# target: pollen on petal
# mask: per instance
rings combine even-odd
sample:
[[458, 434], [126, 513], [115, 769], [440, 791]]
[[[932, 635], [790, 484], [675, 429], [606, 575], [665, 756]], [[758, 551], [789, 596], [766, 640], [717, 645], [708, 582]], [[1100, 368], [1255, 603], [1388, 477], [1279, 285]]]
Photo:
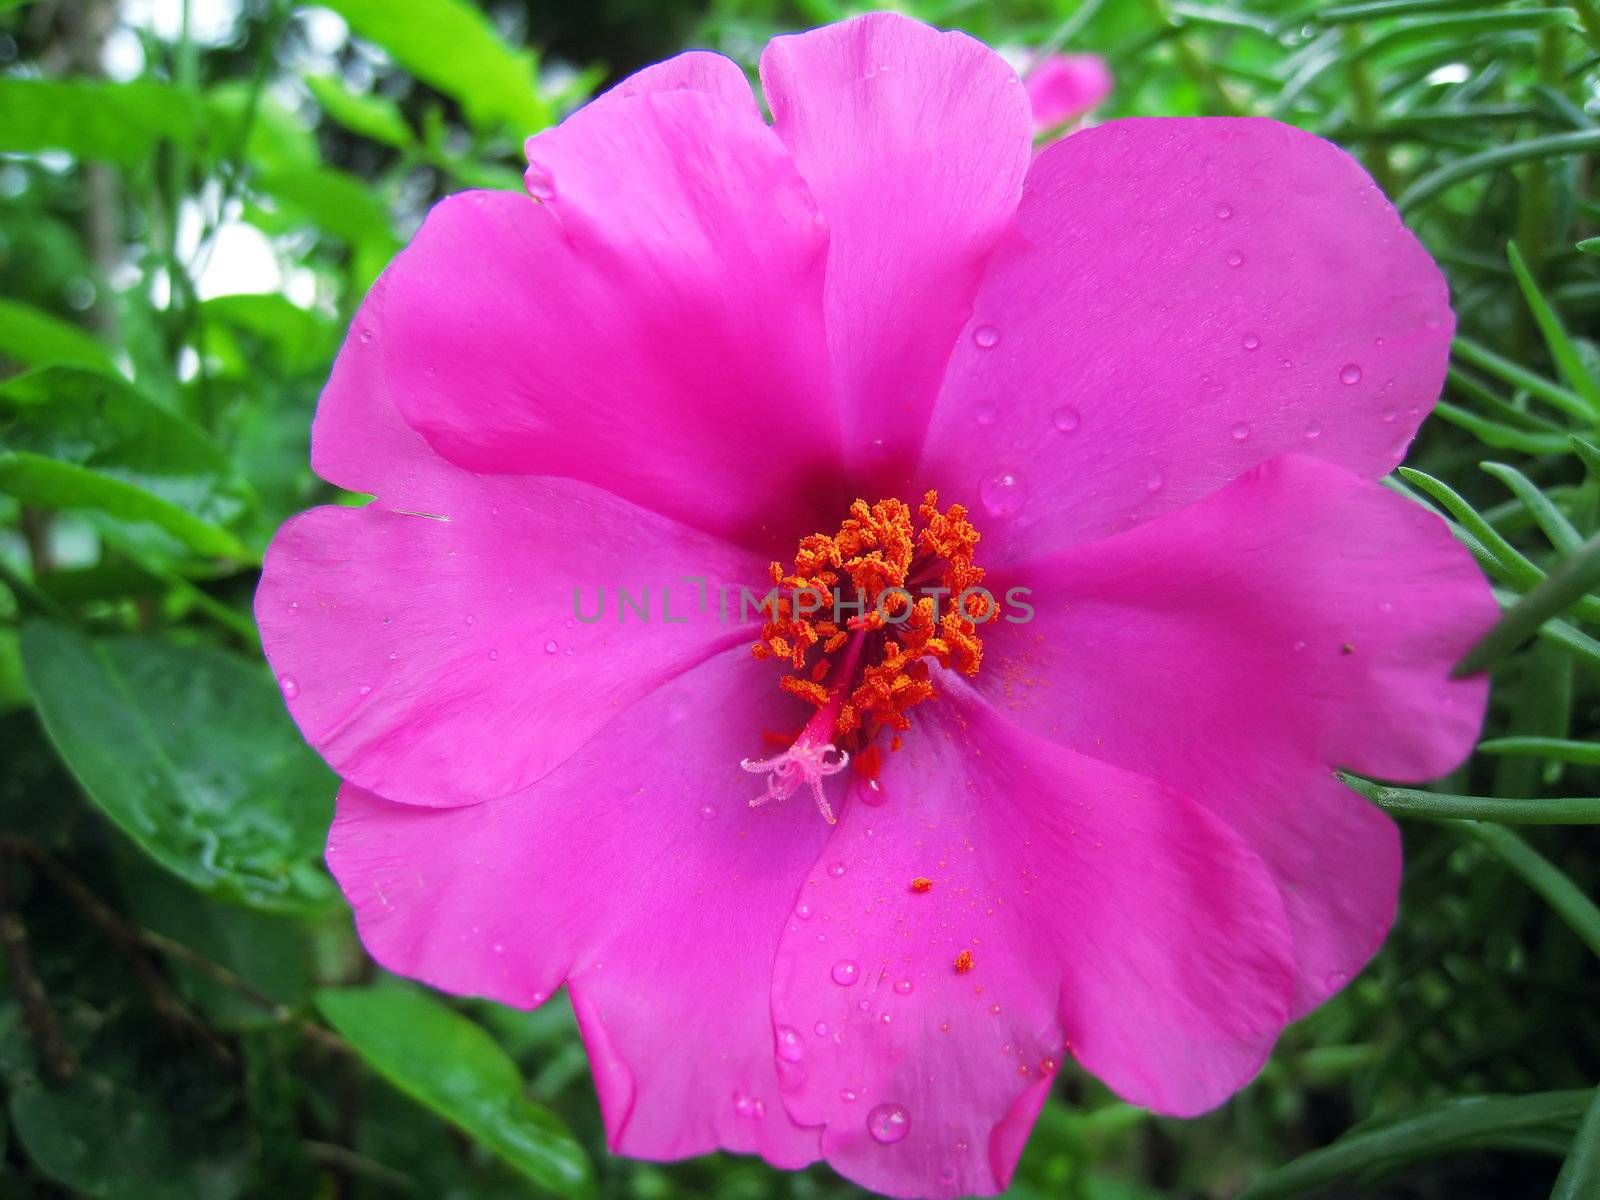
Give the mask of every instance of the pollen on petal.
[[962, 950], [955, 959], [953, 964], [956, 974], [965, 974], [971, 971], [975, 965], [974, 958], [970, 950]]
[[910, 884], [910, 890], [916, 893], [925, 893], [931, 890], [933, 886], [933, 881], [927, 877], [914, 877]]

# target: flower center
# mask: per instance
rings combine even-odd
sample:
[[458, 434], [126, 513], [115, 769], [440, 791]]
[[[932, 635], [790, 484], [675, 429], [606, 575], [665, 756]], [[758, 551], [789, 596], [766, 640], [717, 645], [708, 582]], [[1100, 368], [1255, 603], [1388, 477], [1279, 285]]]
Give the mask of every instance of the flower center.
[[769, 774], [767, 790], [751, 804], [787, 797], [807, 783], [825, 819], [835, 822], [821, 782], [851, 763], [858, 774], [875, 781], [881, 766], [880, 733], [889, 732], [889, 750], [899, 750], [910, 709], [935, 695], [930, 663], [975, 676], [983, 650], [977, 627], [998, 618], [998, 603], [980, 586], [985, 574], [972, 560], [979, 537], [961, 504], [940, 511], [936, 493], [928, 492], [915, 512], [903, 500], [855, 501], [835, 534], [812, 533], [800, 541], [792, 565], [770, 564], [773, 589], [762, 604], [769, 617], [754, 648], [755, 657], [785, 664], [779, 687], [815, 705], [817, 712], [783, 754], [740, 764], [748, 771]]

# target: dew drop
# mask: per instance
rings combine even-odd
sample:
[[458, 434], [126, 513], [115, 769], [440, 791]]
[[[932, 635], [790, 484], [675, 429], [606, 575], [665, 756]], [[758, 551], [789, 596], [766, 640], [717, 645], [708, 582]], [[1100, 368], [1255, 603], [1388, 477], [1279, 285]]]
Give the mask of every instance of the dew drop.
[[1249, 426], [1244, 423], [1237, 423], [1232, 428], [1230, 432], [1233, 440], [1242, 442], [1248, 439], [1251, 431]]
[[795, 908], [795, 915], [803, 920], [808, 920], [813, 914], [813, 908], [807, 903], [802, 902]]
[[278, 679], [282, 692], [286, 699], [292, 700], [298, 696], [300, 689], [297, 681], [293, 676], [285, 674]]
[[881, 807], [887, 800], [889, 795], [879, 779], [870, 779], [858, 795], [863, 803], [872, 807]]
[[1326, 986], [1331, 990], [1337, 990], [1343, 988], [1351, 979], [1347, 972], [1337, 970], [1329, 973], [1325, 980]]
[[1303, 650], [1307, 647], [1307, 642], [1303, 640], [1298, 640], [1293, 644], [1293, 649], [1298, 652]]
[[373, 331], [369, 328], [363, 328], [360, 332], [359, 337], [362, 343], [370, 343], [374, 336]]
[[776, 1054], [786, 1062], [799, 1062], [805, 1055], [803, 1040], [797, 1030], [787, 1026], [781, 1026], [776, 1029]]
[[831, 970], [831, 976], [834, 982], [841, 986], [848, 986], [854, 983], [858, 976], [858, 968], [856, 963], [850, 960], [840, 960], [834, 964]]
[[908, 979], [903, 979], [894, 984], [894, 990], [897, 994], [904, 995], [910, 994], [914, 989], [914, 985], [912, 981]]
[[862, 1011], [868, 1011], [871, 1007], [869, 999], [863, 998], [858, 1003], [858, 1009]]
[[1242, 265], [1244, 258], [1241, 252], [1235, 250], [1228, 254], [1226, 261], [1229, 266], [1236, 268]]
[[998, 1015], [1002, 1012], [1000, 1004], [992, 1004], [989, 1011], [993, 1015]]
[[716, 811], [714, 807], [708, 803], [701, 806], [699, 810], [700, 817], [704, 820], [709, 820], [714, 819], [716, 815]]
[[869, 1113], [867, 1119], [867, 1128], [873, 1139], [881, 1144], [894, 1144], [904, 1139], [909, 1132], [910, 1118], [906, 1109], [899, 1104], [888, 1103], [875, 1106]]
[[1026, 496], [1026, 488], [1019, 474], [1011, 470], [1001, 469], [992, 473], [980, 483], [979, 493], [985, 508], [992, 516], [1004, 519], [1015, 515], [1022, 509]]
[[527, 191], [536, 201], [549, 202], [555, 198], [556, 192], [553, 177], [545, 168], [537, 164], [530, 164], [524, 174], [524, 180]]
[[842, 862], [835, 862], [828, 867], [828, 874], [835, 878], [841, 878], [846, 872], [846, 865]]
[[984, 402], [977, 405], [975, 412], [975, 419], [980, 426], [987, 427], [991, 426], [996, 422], [998, 414], [997, 407], [990, 403]]
[[997, 345], [1000, 338], [999, 332], [994, 326], [986, 324], [978, 326], [974, 331], [973, 338], [975, 345], [982, 349], [990, 349]]
[[1246, 334], [1242, 340], [1242, 346], [1247, 351], [1256, 351], [1260, 346], [1260, 338], [1254, 334]]
[[1384, 411], [1383, 418], [1386, 423], [1392, 423], [1397, 419], [1398, 413], [1392, 409]]
[[819, 1038], [828, 1036], [829, 1028], [826, 1022], [818, 1020], [814, 1026], [814, 1032]]
[[857, 1092], [851, 1089], [847, 1088], [841, 1090], [839, 1094], [841, 1101], [848, 1103], [854, 1103], [859, 1097]]
[[1321, 436], [1322, 430], [1320, 424], [1313, 422], [1306, 426], [1304, 433], [1305, 440], [1315, 440]]
[[545, 651], [549, 654], [555, 654], [558, 649], [558, 645], [556, 641], [552, 639], [547, 641], [545, 644]]
[[491, 660], [498, 660], [499, 656], [499, 652], [495, 649], [488, 650], [488, 658]]
[[1152, 494], [1161, 490], [1164, 482], [1163, 477], [1158, 473], [1153, 473], [1146, 478], [1145, 483], [1146, 490]]
[[1056, 409], [1052, 416], [1053, 425], [1058, 432], [1065, 433], [1072, 433], [1079, 427], [1081, 420], [1079, 412], [1071, 406], [1063, 406]]
[[1354, 385], [1360, 381], [1363, 373], [1359, 365], [1352, 363], [1346, 365], [1341, 369], [1339, 377], [1342, 383], [1346, 385]]
[[1222, 203], [1217, 205], [1215, 212], [1216, 217], [1221, 220], [1228, 220], [1232, 215], [1232, 209], [1227, 203]]
[[886, 1025], [892, 1023], [892, 1017], [890, 1013], [886, 1012], [880, 1014], [880, 1022]]
[[397, 652], [390, 652], [387, 656], [388, 660], [392, 662], [397, 660], [399, 656]]

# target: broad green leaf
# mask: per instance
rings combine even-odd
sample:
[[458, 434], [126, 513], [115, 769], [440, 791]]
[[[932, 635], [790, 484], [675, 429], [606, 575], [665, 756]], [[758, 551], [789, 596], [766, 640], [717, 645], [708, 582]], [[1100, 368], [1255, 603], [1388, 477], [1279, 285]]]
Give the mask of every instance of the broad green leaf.
[[0, 359], [8, 358], [26, 366], [53, 364], [75, 365], [110, 372], [113, 366], [110, 355], [91, 335], [59, 318], [23, 303], [0, 298]]
[[549, 126], [557, 115], [539, 92], [535, 58], [530, 53], [508, 47], [482, 12], [464, 0], [325, 0], [326, 6], [343, 16], [356, 34], [382, 47], [417, 78], [458, 101], [474, 125], [507, 127], [515, 135], [526, 136]]
[[29, 153], [58, 149], [83, 160], [101, 160], [134, 167], [147, 161], [162, 140], [193, 146], [199, 143], [205, 127], [202, 106], [192, 97], [167, 85], [150, 81], [115, 83], [83, 79], [60, 80], [0, 78], [0, 150]]
[[247, 558], [248, 553], [224, 527], [246, 513], [253, 502], [248, 487], [236, 478], [224, 455], [196, 426], [177, 414], [157, 406], [121, 378], [75, 368], [52, 367], [0, 383], [0, 488], [40, 506], [97, 509], [119, 520], [152, 523], [198, 553]]
[[220, 84], [206, 93], [205, 102], [213, 134], [213, 150], [218, 157], [241, 155], [257, 170], [292, 170], [315, 166], [320, 160], [316, 138], [299, 116], [282, 105], [269, 94], [254, 94], [245, 81], [231, 81]]
[[[285, 371], [292, 373], [313, 372], [320, 376], [324, 375], [338, 343], [339, 328], [325, 316], [298, 307], [279, 294], [228, 294], [204, 301], [200, 307], [207, 334], [216, 332], [219, 326], [265, 343]], [[259, 369], [259, 356], [242, 354], [235, 346], [229, 355], [239, 370], [249, 373]]]
[[293, 729], [276, 686], [258, 666], [209, 646], [186, 645], [148, 636], [95, 641], [54, 622], [33, 621], [23, 627], [22, 645], [25, 673], [41, 719], [58, 752], [94, 804], [157, 862], [202, 891], [267, 911], [316, 910], [332, 900], [336, 890], [319, 865], [337, 781]]
[[1356, 1129], [1329, 1146], [1306, 1155], [1267, 1175], [1243, 1192], [1238, 1200], [1286, 1200], [1359, 1175], [1364, 1181], [1415, 1163], [1466, 1150], [1517, 1144], [1520, 1135], [1557, 1128], [1566, 1133], [1581, 1116], [1591, 1093], [1582, 1090], [1541, 1093], [1517, 1097], [1495, 1096], [1470, 1097], [1392, 1117], [1376, 1127]]
[[356, 134], [396, 147], [406, 147], [414, 141], [412, 132], [394, 101], [382, 96], [352, 92], [337, 78], [306, 74], [304, 82], [318, 103], [333, 120]]
[[557, 1116], [523, 1095], [523, 1082], [515, 1064], [480, 1026], [410, 986], [388, 984], [369, 988], [328, 989], [317, 993], [316, 1002], [325, 1017], [373, 1069], [403, 1092], [469, 1134], [535, 1183], [561, 1196], [587, 1197], [593, 1193], [592, 1168], [583, 1150], [572, 1138]]

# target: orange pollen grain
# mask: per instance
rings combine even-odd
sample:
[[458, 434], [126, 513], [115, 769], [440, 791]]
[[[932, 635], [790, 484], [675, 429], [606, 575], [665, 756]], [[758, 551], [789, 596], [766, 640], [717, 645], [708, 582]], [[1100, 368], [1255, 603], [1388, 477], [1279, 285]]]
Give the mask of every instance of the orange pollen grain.
[[911, 891], [918, 893], [925, 893], [931, 890], [933, 886], [933, 881], [925, 877], [915, 877], [910, 884]]
[[965, 974], [971, 971], [975, 965], [972, 953], [968, 950], [963, 950], [958, 954], [953, 963], [954, 969], [957, 974]]
[[[835, 704], [833, 739], [840, 748], [858, 756], [855, 770], [869, 779], [876, 778], [882, 759], [871, 744], [881, 731], [890, 731], [890, 751], [899, 750], [911, 708], [935, 696], [930, 664], [975, 676], [983, 654], [978, 625], [998, 618], [996, 607], [975, 595], [962, 607], [955, 598], [981, 583], [985, 572], [973, 562], [979, 536], [962, 504], [939, 509], [937, 493], [929, 491], [915, 511], [902, 500], [855, 501], [835, 534], [816, 533], [800, 539], [792, 564], [771, 563], [768, 573], [777, 590], [754, 657], [782, 661], [790, 673], [781, 678], [779, 687], [823, 710]], [[830, 677], [831, 658], [855, 638], [866, 637], [860, 667], [853, 678]]]

